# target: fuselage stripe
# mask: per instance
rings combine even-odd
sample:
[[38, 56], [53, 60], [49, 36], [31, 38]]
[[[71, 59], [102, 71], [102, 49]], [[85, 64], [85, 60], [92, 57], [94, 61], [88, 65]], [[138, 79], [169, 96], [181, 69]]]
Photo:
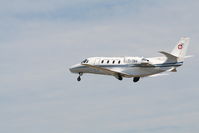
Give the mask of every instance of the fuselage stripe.
[[[95, 65], [93, 66], [102, 67], [175, 67], [180, 66], [184, 63], [182, 62], [175, 62], [173, 63], [169, 63], [157, 64], [153, 64], [150, 66], [149, 64], [149, 66], [138, 64], [125, 64], [121, 65], [123, 64], [117, 65], [119, 64], [111, 65], [110, 64], [104, 65]], [[85, 68], [88, 66], [80, 66], [77, 68]]]

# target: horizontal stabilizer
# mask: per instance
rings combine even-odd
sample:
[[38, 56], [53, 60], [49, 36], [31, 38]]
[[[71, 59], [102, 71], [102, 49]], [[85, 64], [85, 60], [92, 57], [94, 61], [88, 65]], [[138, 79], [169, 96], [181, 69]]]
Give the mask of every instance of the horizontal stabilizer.
[[171, 72], [177, 72], [177, 69], [174, 67], [172, 68], [166, 71]]
[[156, 77], [170, 75], [166, 73], [159, 73], [161, 74], [156, 74], [148, 76], [149, 77]]
[[188, 55], [183, 58], [190, 58], [195, 56], [193, 55]]

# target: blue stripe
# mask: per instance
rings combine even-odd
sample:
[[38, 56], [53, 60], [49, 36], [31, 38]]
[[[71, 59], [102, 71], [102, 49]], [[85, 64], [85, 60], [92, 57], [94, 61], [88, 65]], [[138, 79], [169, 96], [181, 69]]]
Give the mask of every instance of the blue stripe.
[[[184, 63], [182, 62], [172, 62], [174, 63], [170, 63], [156, 64], [152, 64], [152, 66], [148, 65], [150, 66], [146, 66], [139, 64], [131, 64], [133, 65], [129, 64], [127, 64], [121, 65], [123, 64], [117, 65], [119, 64], [112, 65], [106, 64], [108, 65], [95, 65], [93, 66], [102, 67], [168, 67], [177, 66], [175, 67], [180, 66]], [[76, 67], [79, 68], [85, 68], [88, 66], [78, 66], [80, 67]]]
[[180, 66], [184, 63], [182, 62], [174, 62], [172, 63], [155, 64], [152, 64], [152, 66], [149, 65], [149, 66], [138, 64], [133, 64], [132, 65], [130, 64], [121, 65], [123, 64], [120, 65], [116, 65], [118, 64], [114, 65], [107, 65], [109, 64], [105, 65], [95, 65], [98, 67], [167, 67], [176, 66]]

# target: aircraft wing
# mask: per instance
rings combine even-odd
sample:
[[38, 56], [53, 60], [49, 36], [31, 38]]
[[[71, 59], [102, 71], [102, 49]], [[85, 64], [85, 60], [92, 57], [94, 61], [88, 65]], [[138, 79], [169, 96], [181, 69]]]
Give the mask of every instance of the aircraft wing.
[[127, 74], [122, 72], [116, 71], [102, 67], [97, 66], [88, 64], [83, 64], [81, 65], [87, 66], [91, 68], [93, 68], [97, 70], [99, 70], [111, 75], [116, 76], [119, 74], [120, 75], [125, 77], [129, 77], [132, 75]]

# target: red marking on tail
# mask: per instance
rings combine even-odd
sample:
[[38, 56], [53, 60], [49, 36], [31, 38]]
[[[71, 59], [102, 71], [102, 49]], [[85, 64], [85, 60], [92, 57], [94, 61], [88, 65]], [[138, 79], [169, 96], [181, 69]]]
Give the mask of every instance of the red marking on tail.
[[183, 44], [179, 44], [178, 47], [178, 49], [182, 49], [183, 48]]

